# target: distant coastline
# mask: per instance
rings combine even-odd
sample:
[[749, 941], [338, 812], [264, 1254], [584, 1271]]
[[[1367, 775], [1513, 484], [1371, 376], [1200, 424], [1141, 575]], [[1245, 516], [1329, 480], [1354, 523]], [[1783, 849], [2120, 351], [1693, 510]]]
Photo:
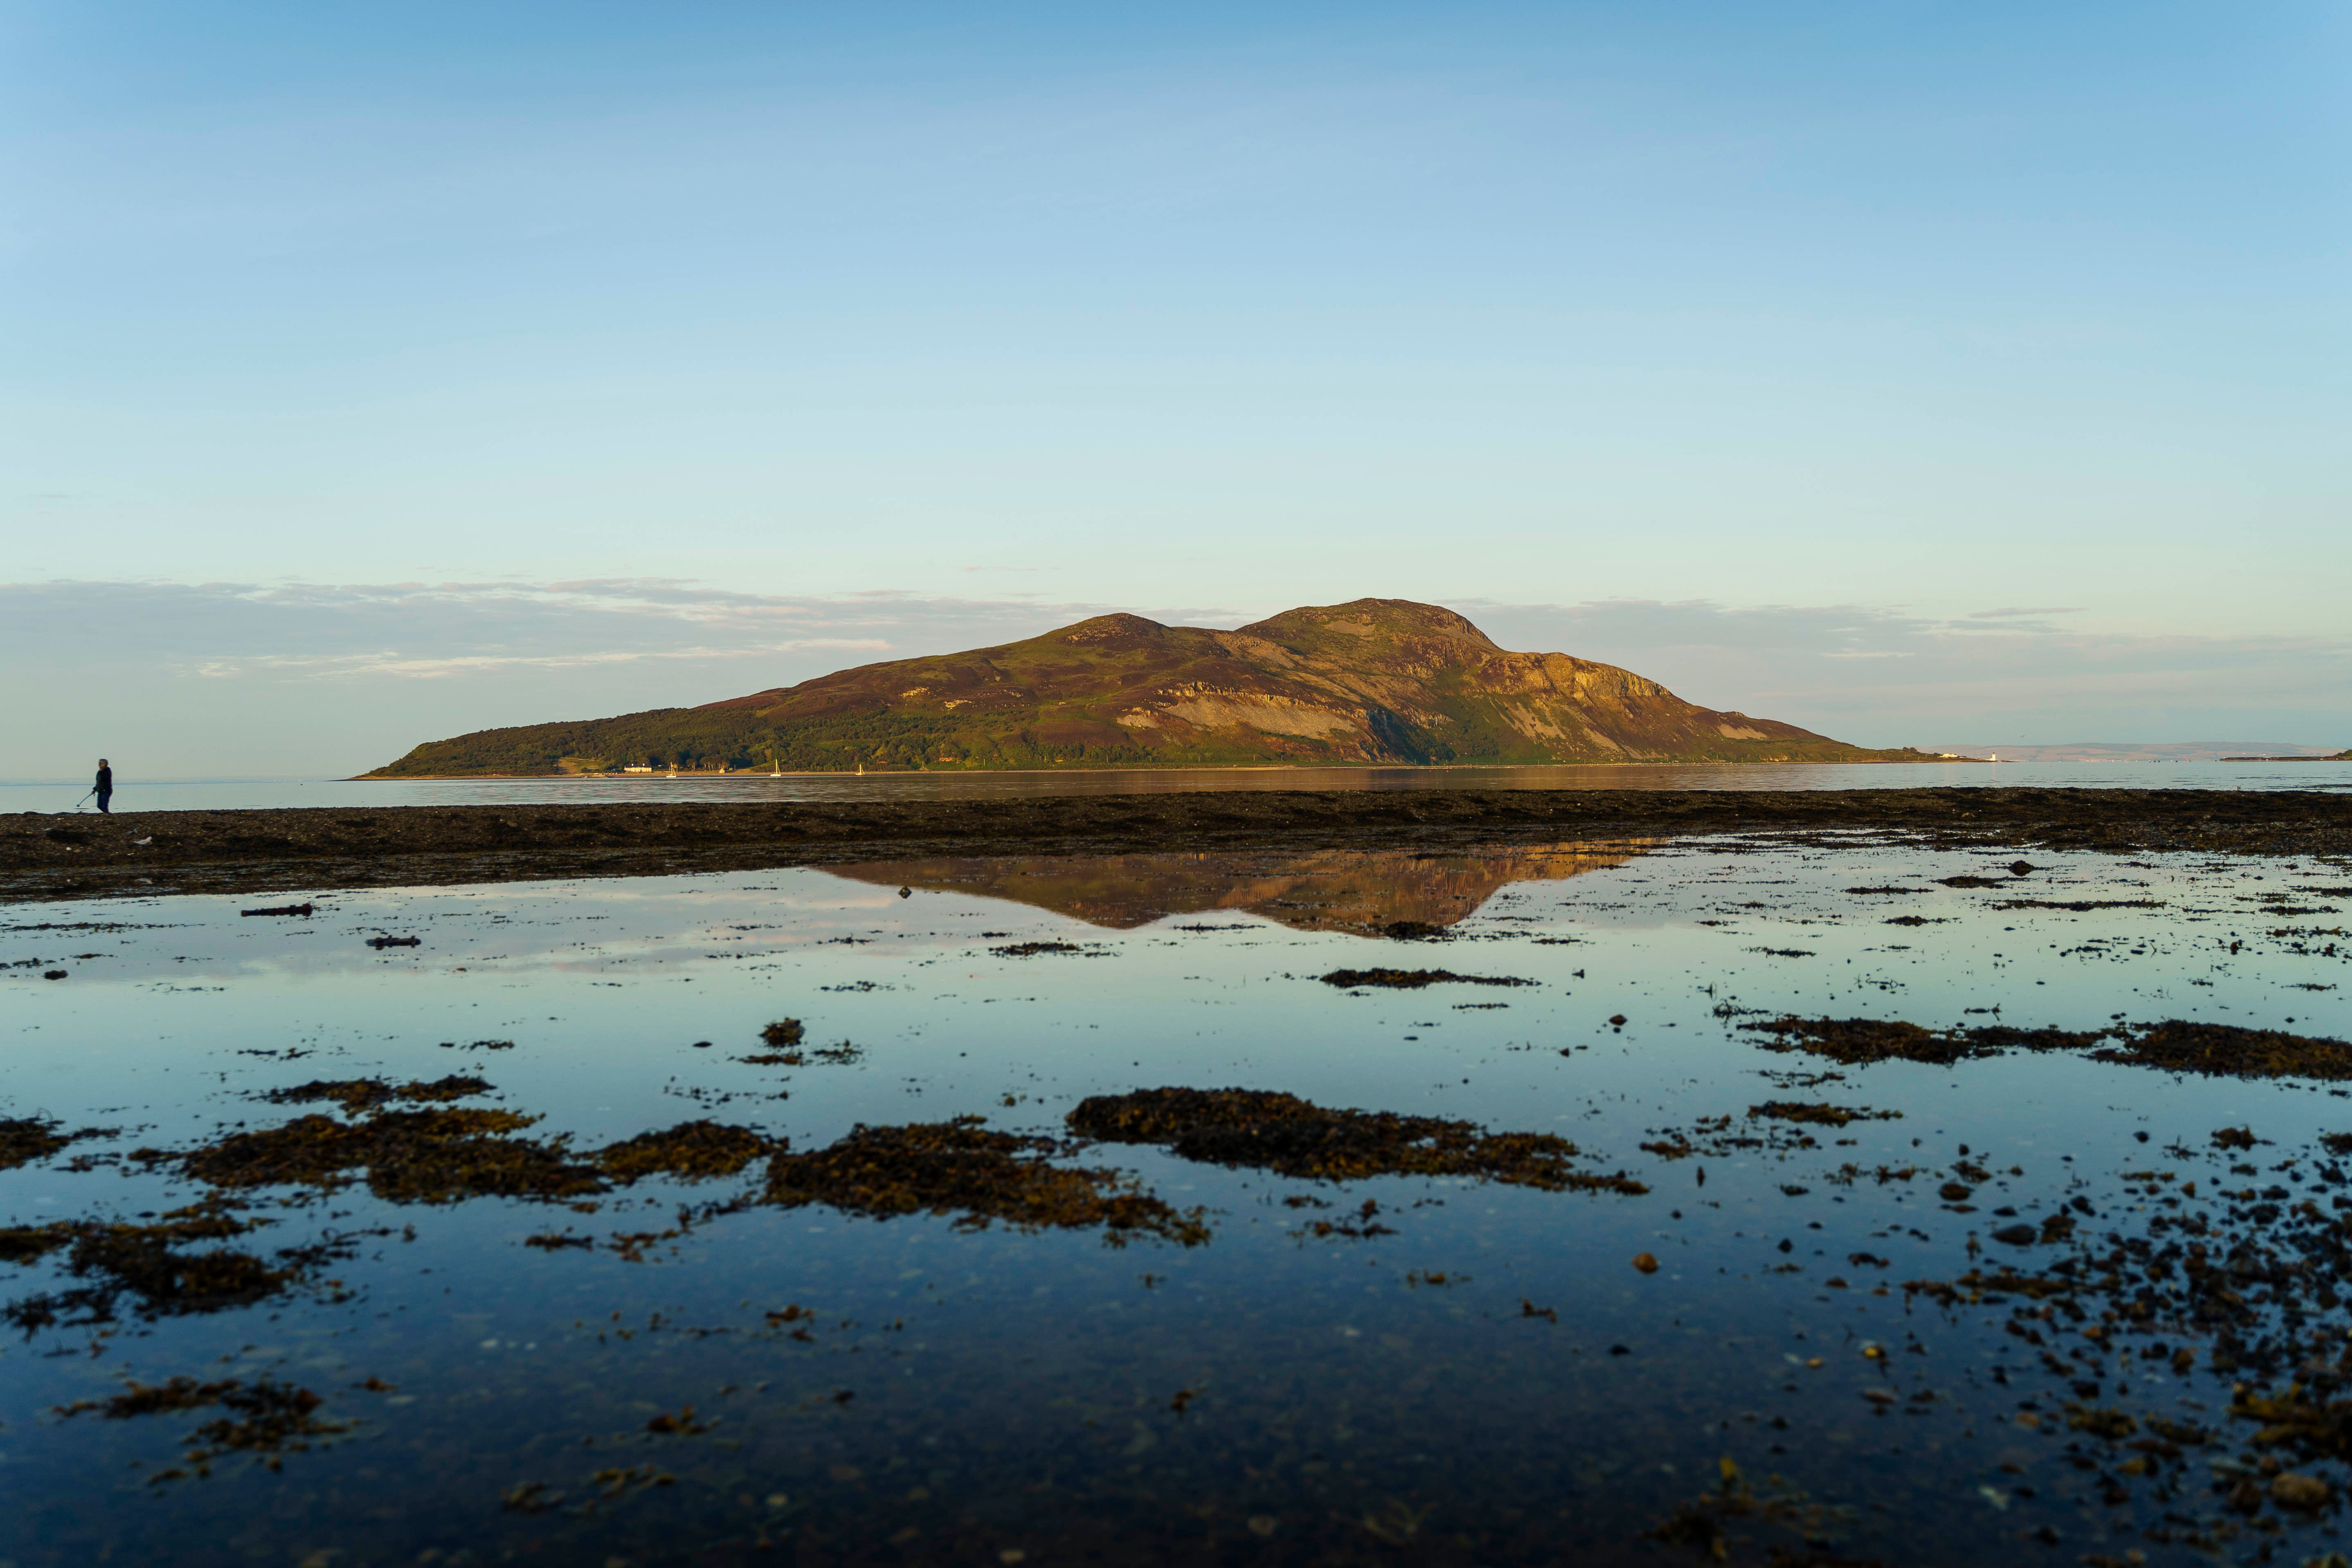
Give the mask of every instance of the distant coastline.
[[2352, 749], [2333, 754], [2310, 753], [2264, 755], [2229, 755], [2218, 759], [2223, 762], [2352, 762]]
[[1076, 763], [1036, 767], [951, 766], [919, 768], [884, 766], [866, 769], [723, 769], [532, 773], [404, 773], [392, 779], [379, 771], [329, 781], [352, 783], [528, 781], [535, 783], [587, 782], [681, 782], [772, 777], [787, 778], [1016, 776], [1115, 773], [1204, 773], [1351, 772], [1515, 772], [1536, 768], [1701, 766], [1767, 769], [1832, 765], [1905, 766], [1938, 763], [1987, 764], [1992, 758], [1921, 753], [1850, 758], [1730, 761], [1647, 758], [1620, 758], [1540, 763], [1397, 763], [1358, 760], [1296, 763]]

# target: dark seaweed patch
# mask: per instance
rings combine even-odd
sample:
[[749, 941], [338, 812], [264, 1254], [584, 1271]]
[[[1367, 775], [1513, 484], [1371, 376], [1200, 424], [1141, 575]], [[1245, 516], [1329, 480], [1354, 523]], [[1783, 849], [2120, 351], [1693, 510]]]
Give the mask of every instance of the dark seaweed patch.
[[[1853, 1509], [1819, 1504], [1777, 1475], [1769, 1477], [1761, 1492], [1750, 1485], [1737, 1464], [1727, 1457], [1718, 1460], [1719, 1489], [1676, 1505], [1667, 1519], [1643, 1534], [1652, 1541], [1696, 1549], [1710, 1561], [1731, 1562], [1733, 1546], [1742, 1539], [1732, 1534], [1728, 1524], [1733, 1520], [1780, 1528], [1811, 1546], [1854, 1518]], [[1831, 1556], [1810, 1548], [1802, 1555], [1777, 1543], [1770, 1551], [1770, 1568], [1885, 1568], [1878, 1563]]]
[[2100, 910], [2135, 908], [2164, 908], [2163, 901], [2146, 899], [2125, 900], [2011, 900], [1999, 901], [1993, 907], [1999, 910], [2019, 910], [2031, 909], [2084, 912]]
[[2148, 1026], [2127, 1037], [2124, 1044], [2095, 1052], [2095, 1059], [2209, 1075], [2244, 1078], [2301, 1077], [2326, 1079], [2352, 1079], [2352, 1045], [2341, 1040], [2230, 1026], [2175, 1020]]
[[106, 1130], [86, 1129], [70, 1133], [58, 1133], [55, 1121], [40, 1118], [0, 1118], [0, 1171], [12, 1169], [49, 1157], [78, 1140], [108, 1135]]
[[[94, 1410], [107, 1419], [125, 1419], [212, 1406], [223, 1407], [230, 1414], [201, 1425], [183, 1439], [187, 1447], [182, 1460], [199, 1475], [206, 1474], [211, 1461], [232, 1452], [252, 1453], [267, 1468], [278, 1469], [280, 1453], [306, 1451], [315, 1440], [347, 1432], [355, 1423], [323, 1420], [315, 1414], [324, 1401], [312, 1391], [263, 1378], [249, 1384], [235, 1379], [203, 1384], [191, 1377], [178, 1376], [163, 1384], [130, 1384], [126, 1392], [101, 1401], [87, 1401], [61, 1408], [58, 1414], [68, 1416]], [[163, 1471], [150, 1479], [154, 1483], [181, 1478], [182, 1471]]]
[[604, 1170], [623, 1183], [659, 1174], [688, 1180], [705, 1180], [739, 1173], [755, 1160], [781, 1149], [782, 1143], [745, 1129], [698, 1119], [663, 1131], [646, 1132], [604, 1148], [594, 1156]]
[[540, 1119], [505, 1110], [433, 1109], [382, 1112], [352, 1123], [318, 1114], [301, 1117], [278, 1128], [232, 1134], [176, 1159], [187, 1175], [215, 1186], [234, 1189], [291, 1184], [329, 1188], [348, 1184], [363, 1169], [370, 1191], [391, 1202], [449, 1203], [481, 1194], [553, 1198], [589, 1195], [605, 1189], [597, 1169], [573, 1160], [562, 1140], [544, 1142], [509, 1136]]
[[1120, 1246], [1133, 1234], [1151, 1234], [1189, 1246], [1207, 1241], [1210, 1233], [1198, 1210], [1180, 1212], [1112, 1170], [1067, 1168], [1050, 1162], [1066, 1148], [1051, 1140], [989, 1131], [976, 1116], [941, 1122], [879, 1127], [860, 1126], [833, 1144], [804, 1153], [778, 1153], [770, 1163], [766, 1199], [787, 1208], [817, 1203], [880, 1219], [919, 1213], [956, 1215], [959, 1228], [981, 1229], [998, 1220], [1021, 1229], [1103, 1227], [1107, 1241]]
[[[541, 1119], [499, 1110], [437, 1109], [380, 1111], [349, 1121], [309, 1114], [278, 1128], [234, 1133], [184, 1153], [142, 1151], [148, 1163], [175, 1163], [186, 1175], [218, 1188], [234, 1190], [287, 1184], [332, 1189], [352, 1184], [362, 1171], [373, 1194], [392, 1202], [441, 1204], [489, 1195], [552, 1200], [591, 1196], [655, 1174], [697, 1180], [737, 1173], [779, 1145], [748, 1130], [698, 1121], [632, 1137], [600, 1151], [576, 1152], [563, 1137], [541, 1140], [517, 1135]], [[444, 1079], [431, 1090], [480, 1080]]]
[[1807, 1124], [1843, 1127], [1855, 1121], [1890, 1120], [1902, 1119], [1904, 1112], [1841, 1107], [1813, 1102], [1775, 1101], [1749, 1107], [1748, 1115], [1752, 1118], [1765, 1118]]
[[383, 1079], [320, 1080], [269, 1091], [263, 1098], [274, 1104], [306, 1103], [331, 1100], [351, 1114], [369, 1110], [392, 1101], [444, 1102], [487, 1093], [492, 1089], [488, 1081], [477, 1077], [451, 1075], [434, 1081], [415, 1080], [401, 1086]]
[[1286, 1093], [1237, 1089], [1162, 1089], [1084, 1100], [1066, 1119], [1074, 1133], [1105, 1142], [1162, 1144], [1181, 1158], [1231, 1166], [1258, 1167], [1305, 1179], [1349, 1180], [1386, 1174], [1460, 1175], [1551, 1190], [1608, 1190], [1638, 1194], [1647, 1188], [1619, 1174], [1603, 1176], [1576, 1171], [1577, 1146], [1549, 1133], [1487, 1133], [1471, 1122], [1385, 1112], [1328, 1110]]
[[189, 1250], [190, 1244], [227, 1239], [258, 1228], [258, 1223], [228, 1215], [215, 1205], [194, 1205], [144, 1225], [63, 1221], [45, 1226], [0, 1229], [0, 1259], [26, 1266], [62, 1249], [66, 1274], [86, 1283], [8, 1302], [0, 1318], [28, 1335], [61, 1322], [102, 1322], [113, 1320], [119, 1298], [129, 1295], [143, 1317], [179, 1316], [252, 1304], [289, 1289], [310, 1259], [289, 1252], [274, 1264], [250, 1253], [226, 1248]]
[[2078, 1033], [2050, 1028], [2032, 1030], [2000, 1026], [1933, 1031], [1905, 1021], [1862, 1019], [1803, 1019], [1791, 1016], [1738, 1026], [1741, 1029], [1776, 1036], [1764, 1048], [1779, 1051], [1804, 1050], [1853, 1065], [1895, 1058], [1943, 1066], [2010, 1049], [2073, 1049], [2084, 1047], [2105, 1037], [2105, 1031]]
[[1527, 986], [1539, 983], [1517, 977], [1493, 977], [1462, 974], [1444, 970], [1403, 970], [1378, 968], [1366, 970], [1340, 969], [1318, 977], [1322, 984], [1347, 989], [1364, 987], [1417, 989], [1435, 984], [1468, 984], [1495, 986]]
[[1937, 1032], [1903, 1021], [1859, 1019], [1805, 1019], [1786, 1017], [1738, 1026], [1741, 1029], [1776, 1036], [1764, 1048], [1780, 1051], [1803, 1049], [1853, 1065], [1887, 1059], [1903, 1059], [1944, 1065], [1985, 1053], [1972, 1047], [1964, 1037]]

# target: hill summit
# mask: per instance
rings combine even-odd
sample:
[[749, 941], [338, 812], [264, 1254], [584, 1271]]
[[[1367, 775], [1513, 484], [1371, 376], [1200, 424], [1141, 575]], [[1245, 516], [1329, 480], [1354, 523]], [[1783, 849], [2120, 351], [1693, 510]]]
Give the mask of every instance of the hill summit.
[[1507, 652], [1458, 613], [1406, 600], [1365, 598], [1337, 605], [1297, 608], [1233, 631], [1167, 626], [1127, 613], [1101, 616], [1020, 642], [967, 652], [874, 664], [703, 706], [487, 731], [422, 745], [366, 778], [547, 774], [651, 766], [702, 770], [773, 766], [796, 771], [1291, 764], [1530, 764], [1601, 762], [1887, 762], [1932, 760], [1917, 751], [1864, 751], [1783, 722], [1699, 708], [1633, 672], [1564, 655]]

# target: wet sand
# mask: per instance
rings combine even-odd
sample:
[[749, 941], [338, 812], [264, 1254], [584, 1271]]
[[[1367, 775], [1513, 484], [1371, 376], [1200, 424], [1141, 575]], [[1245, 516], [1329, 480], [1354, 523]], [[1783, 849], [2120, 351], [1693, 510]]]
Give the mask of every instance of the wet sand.
[[423, 886], [558, 878], [734, 870], [944, 855], [1108, 854], [1279, 845], [1297, 848], [1408, 846], [1438, 848], [1518, 840], [1733, 833], [1780, 836], [1899, 835], [1958, 847], [2009, 846], [2129, 854], [2179, 850], [2291, 856], [2352, 853], [2352, 798], [2325, 792], [1948, 788], [1839, 791], [1650, 791], [1270, 792], [889, 802], [410, 806], [0, 816], [0, 900], [303, 887]]

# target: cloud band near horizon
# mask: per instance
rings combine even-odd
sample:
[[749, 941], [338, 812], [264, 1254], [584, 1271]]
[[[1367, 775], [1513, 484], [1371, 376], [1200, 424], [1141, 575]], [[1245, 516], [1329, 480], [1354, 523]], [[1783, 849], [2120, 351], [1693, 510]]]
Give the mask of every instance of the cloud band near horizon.
[[[44, 727], [123, 750], [122, 731], [172, 737], [144, 773], [275, 772], [262, 759], [309, 760], [324, 742], [337, 753], [322, 773], [372, 766], [424, 740], [497, 725], [694, 704], [794, 682], [850, 665], [990, 646], [1120, 608], [1171, 624], [1235, 626], [1285, 607], [1153, 606], [883, 593], [800, 596], [744, 593], [673, 578], [363, 584], [61, 581], [0, 584], [0, 658], [35, 674], [32, 709], [52, 708]], [[1570, 653], [1635, 669], [1699, 703], [1780, 718], [1866, 744], [1948, 743], [1961, 733], [1992, 741], [2172, 740], [2257, 731], [2315, 744], [2336, 743], [2352, 726], [2352, 638], [2126, 634], [2069, 628], [2067, 607], [2002, 607], [1938, 618], [1882, 605], [1758, 605], [1603, 598], [1571, 604], [1454, 603], [1504, 647]], [[6, 777], [48, 776], [45, 760], [17, 756], [0, 767]]]

